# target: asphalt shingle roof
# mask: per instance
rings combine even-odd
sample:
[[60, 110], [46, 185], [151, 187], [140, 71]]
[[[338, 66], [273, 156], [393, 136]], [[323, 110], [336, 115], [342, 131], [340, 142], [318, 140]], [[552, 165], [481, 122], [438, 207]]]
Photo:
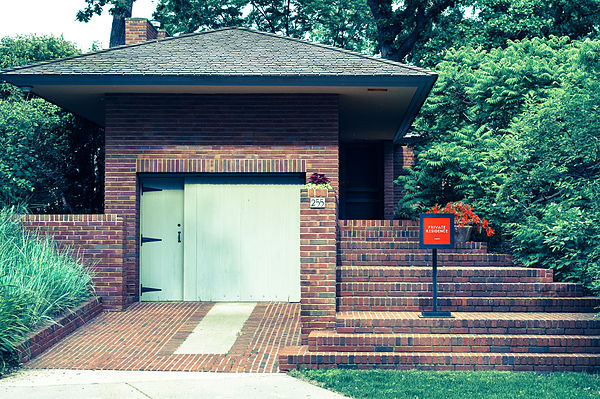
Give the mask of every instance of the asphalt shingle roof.
[[98, 52], [16, 68], [3, 72], [4, 76], [17, 75], [76, 75], [169, 76], [363, 76], [395, 77], [400, 76], [436, 76], [427, 70], [332, 47], [305, 41], [266, 33], [244, 28], [225, 28], [217, 30], [117, 47]]

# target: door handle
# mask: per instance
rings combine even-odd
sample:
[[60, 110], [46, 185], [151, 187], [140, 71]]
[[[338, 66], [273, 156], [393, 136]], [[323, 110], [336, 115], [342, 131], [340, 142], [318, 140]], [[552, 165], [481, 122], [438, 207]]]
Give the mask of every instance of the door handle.
[[178, 231], [178, 243], [181, 243], [181, 231]]

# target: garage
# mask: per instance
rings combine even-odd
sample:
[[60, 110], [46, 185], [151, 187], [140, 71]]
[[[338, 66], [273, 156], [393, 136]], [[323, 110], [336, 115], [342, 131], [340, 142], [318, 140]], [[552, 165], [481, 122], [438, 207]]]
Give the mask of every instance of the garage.
[[140, 230], [140, 292], [142, 301], [279, 301], [296, 302], [300, 300], [300, 192], [305, 180], [304, 174], [207, 174], [203, 175], [158, 177], [141, 176]]

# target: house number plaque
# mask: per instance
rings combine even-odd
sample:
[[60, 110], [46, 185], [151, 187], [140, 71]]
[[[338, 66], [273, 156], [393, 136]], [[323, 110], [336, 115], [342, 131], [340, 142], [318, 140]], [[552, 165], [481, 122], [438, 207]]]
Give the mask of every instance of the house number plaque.
[[321, 209], [325, 208], [325, 197], [311, 197], [310, 200], [310, 208]]

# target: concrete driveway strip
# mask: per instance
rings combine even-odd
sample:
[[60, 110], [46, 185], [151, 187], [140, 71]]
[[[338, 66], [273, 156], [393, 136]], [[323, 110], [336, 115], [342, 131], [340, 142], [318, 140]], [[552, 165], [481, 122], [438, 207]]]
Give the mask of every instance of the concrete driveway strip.
[[241, 399], [285, 398], [296, 399], [341, 399], [345, 397], [283, 374], [217, 373], [182, 372], [68, 370], [32, 370], [22, 370], [15, 374], [0, 380], [0, 398], [37, 399], [95, 398], [102, 399], [158, 399], [189, 398], [226, 399], [230, 398]]

